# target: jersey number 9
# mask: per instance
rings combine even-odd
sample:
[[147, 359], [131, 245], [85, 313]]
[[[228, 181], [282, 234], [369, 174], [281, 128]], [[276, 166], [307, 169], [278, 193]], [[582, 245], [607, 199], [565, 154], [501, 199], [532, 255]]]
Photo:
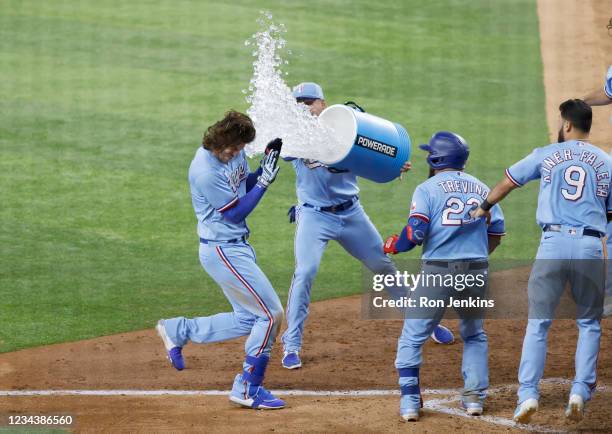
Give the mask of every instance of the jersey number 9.
[[565, 200], [576, 201], [581, 198], [583, 193], [586, 177], [586, 173], [585, 169], [579, 166], [573, 165], [567, 168], [564, 173], [564, 180], [569, 186], [574, 188], [574, 191], [572, 192], [568, 189], [562, 187], [561, 192]]

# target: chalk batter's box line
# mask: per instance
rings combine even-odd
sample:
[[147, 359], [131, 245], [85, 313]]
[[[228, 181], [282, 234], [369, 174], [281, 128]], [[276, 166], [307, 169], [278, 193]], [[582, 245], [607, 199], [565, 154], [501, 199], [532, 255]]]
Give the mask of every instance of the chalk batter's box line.
[[[226, 396], [231, 392], [227, 390], [169, 390], [164, 389], [158, 390], [115, 389], [111, 390], [60, 390], [49, 389], [45, 390], [0, 390], [0, 396], [85, 396], [161, 396], [165, 395], [182, 396]], [[347, 396], [351, 397], [366, 396], [397, 396], [401, 393], [397, 390], [382, 389], [362, 390], [342, 390], [320, 391], [292, 389], [294, 390], [273, 390], [272, 393], [282, 396], [327, 396], [338, 397]], [[426, 389], [421, 392], [425, 395], [461, 395], [462, 388], [453, 388], [451, 389]], [[571, 380], [560, 378], [549, 378], [541, 380], [541, 384], [564, 385], [570, 384]], [[493, 394], [510, 389], [517, 389], [517, 384], [507, 384], [488, 389], [488, 394]], [[608, 391], [609, 387], [605, 385], [597, 385], [597, 391], [602, 392]]]
[[429, 400], [424, 402], [424, 408], [436, 412], [464, 418], [469, 420], [485, 422], [491, 424], [511, 428], [519, 429], [534, 432], [553, 432], [558, 433], [560, 429], [549, 426], [533, 424], [521, 424], [514, 422], [514, 420], [502, 417], [488, 415], [476, 416], [469, 415], [462, 409], [455, 407], [449, 407], [444, 405], [460, 401], [460, 397], [452, 397], [454, 398]]
[[[169, 396], [227, 396], [232, 391], [228, 390], [206, 390], [202, 391], [188, 390], [11, 390], [7, 391], [0, 391], [0, 396], [16, 397], [23, 396]], [[345, 396], [349, 397], [368, 396], [392, 396], [401, 394], [396, 390], [383, 390], [323, 391], [301, 390], [273, 390], [272, 393], [281, 396], [323, 396], [340, 397]], [[460, 393], [462, 389], [432, 389], [423, 391], [424, 394], [439, 395], [447, 395]]]
[[[558, 428], [543, 425], [531, 424], [518, 424], [511, 419], [491, 415], [475, 416], [468, 415], [465, 411], [455, 406], [451, 407], [446, 405], [457, 403], [460, 399], [461, 389], [423, 389], [423, 395], [454, 395], [446, 398], [431, 399], [424, 402], [424, 409], [436, 412], [464, 418], [469, 420], [483, 422], [499, 426], [537, 432], [560, 432]], [[9, 390], [0, 392], [0, 396], [16, 397], [51, 396], [188, 396], [227, 396], [231, 391], [213, 390], [196, 391], [190, 390]], [[394, 390], [375, 390], [329, 391], [291, 390], [276, 390], [272, 393], [281, 396], [316, 396], [349, 397], [399, 396], [399, 391]], [[541, 384], [554, 385], [568, 385], [572, 381], [562, 378], [550, 378], [542, 380]], [[516, 384], [508, 384], [488, 389], [489, 395], [518, 388]], [[601, 392], [609, 391], [609, 387], [605, 385], [598, 385], [597, 390]]]

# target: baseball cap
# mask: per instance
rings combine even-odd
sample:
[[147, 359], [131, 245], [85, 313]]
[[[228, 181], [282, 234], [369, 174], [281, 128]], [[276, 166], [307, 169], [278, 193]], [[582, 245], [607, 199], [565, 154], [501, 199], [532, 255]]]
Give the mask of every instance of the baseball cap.
[[293, 97], [298, 98], [324, 99], [324, 95], [321, 86], [313, 82], [305, 82], [299, 84], [293, 88]]

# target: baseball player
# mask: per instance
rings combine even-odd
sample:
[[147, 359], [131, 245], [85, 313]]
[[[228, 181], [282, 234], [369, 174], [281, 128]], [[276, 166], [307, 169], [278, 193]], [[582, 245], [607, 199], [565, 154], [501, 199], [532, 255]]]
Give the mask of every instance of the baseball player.
[[560, 129], [557, 143], [536, 149], [529, 155], [506, 170], [506, 177], [492, 190], [487, 199], [472, 213], [473, 217], [485, 216], [490, 207], [500, 201], [513, 190], [535, 179], [540, 179], [540, 186], [536, 219], [543, 231], [541, 241], [528, 283], [529, 319], [524, 339], [519, 374], [518, 405], [514, 414], [514, 421], [526, 423], [537, 410], [539, 397], [539, 382], [543, 375], [547, 349], [546, 338], [554, 312], [567, 282], [571, 285], [572, 295], [578, 306], [577, 323], [579, 334], [575, 359], [576, 371], [565, 414], [568, 419], [579, 422], [583, 416], [585, 402], [591, 399], [596, 380], [596, 365], [600, 342], [600, 320], [603, 303], [604, 251], [602, 240], [606, 231], [607, 217], [612, 211], [610, 195], [610, 176], [612, 169], [612, 161], [606, 153], [587, 142], [592, 120], [591, 108], [582, 100], [574, 99], [563, 102], [560, 106]]
[[[393, 263], [382, 251], [382, 239], [359, 202], [357, 178], [353, 173], [330, 168], [318, 161], [303, 159], [285, 158], [293, 164], [296, 174], [297, 197], [300, 204], [294, 209], [297, 222], [294, 244], [295, 258], [295, 270], [290, 287], [286, 309], [287, 329], [281, 338], [285, 349], [281, 365], [289, 370], [302, 367], [300, 356], [304, 326], [308, 315], [311, 287], [317, 273], [324, 250], [330, 240], [336, 240], [349, 253], [361, 262], [375, 274], [395, 273], [396, 269]], [[307, 105], [314, 116], [318, 116], [326, 107], [322, 89], [317, 83], [301, 83], [293, 89], [293, 95], [299, 103]], [[439, 343], [453, 343], [453, 334], [446, 328], [441, 326], [432, 331], [432, 338]], [[406, 171], [410, 167], [408, 162], [401, 170]]]
[[610, 65], [606, 76], [604, 86], [598, 88], [594, 90], [590, 93], [583, 97], [584, 102], [591, 106], [598, 106], [612, 104], [612, 65]]
[[158, 321], [157, 330], [164, 343], [171, 364], [178, 370], [185, 368], [181, 350], [188, 342], [205, 343], [222, 341], [248, 335], [245, 345], [246, 356], [242, 373], [236, 375], [229, 400], [242, 406], [257, 409], [277, 409], [285, 407], [285, 403], [271, 394], [262, 385], [271, 349], [283, 319], [282, 305], [270, 282], [257, 264], [254, 250], [247, 241], [250, 232], [245, 219], [255, 208], [280, 170], [277, 166], [282, 141], [277, 139], [269, 143], [260, 168], [254, 173], [250, 173], [243, 148], [255, 138], [255, 129], [249, 116], [230, 110], [222, 120], [209, 127], [203, 138], [203, 146], [198, 149], [189, 169], [189, 180], [193, 205], [198, 222], [197, 229], [200, 241], [199, 250], [200, 262], [208, 274], [218, 283], [233, 308], [233, 312], [191, 319], [180, 317]]
[[[483, 296], [485, 291], [488, 271], [488, 256], [499, 244], [504, 233], [504, 219], [499, 205], [493, 208], [489, 225], [482, 219], [469, 219], [468, 211], [482, 202], [489, 192], [489, 188], [476, 178], [463, 171], [469, 155], [469, 146], [463, 138], [451, 132], [442, 131], [434, 134], [428, 143], [419, 147], [428, 152], [427, 161], [430, 168], [430, 178], [416, 187], [413, 195], [408, 222], [399, 235], [388, 237], [384, 246], [384, 252], [394, 254], [411, 250], [418, 245], [423, 245], [422, 268], [424, 275], [471, 275], [474, 283], [479, 275], [480, 287], [474, 286], [467, 289], [442, 286], [440, 282], [428, 284], [426, 279], [421, 280], [410, 298], [417, 301], [426, 296], [429, 300], [442, 300], [445, 307], [451, 297], [459, 297], [464, 294]], [[399, 374], [399, 383], [401, 391], [400, 414], [405, 421], [417, 421], [422, 403], [419, 380], [419, 370], [422, 363], [422, 346], [441, 319], [446, 308], [438, 306], [432, 308], [417, 310], [408, 309], [399, 341], [395, 364]], [[462, 407], [471, 415], [481, 415], [488, 386], [488, 340], [484, 330], [482, 315], [468, 315], [466, 309], [456, 308], [461, 318], [460, 333], [464, 342], [462, 372], [465, 384], [461, 401]]]
[[[608, 69], [604, 84], [602, 87], [598, 87], [590, 93], [583, 97], [583, 99], [589, 106], [599, 106], [612, 104], [612, 65], [610, 65]], [[607, 268], [606, 289], [606, 293], [603, 316], [612, 316], [612, 268], [608, 264]], [[607, 230], [607, 258], [610, 258], [612, 253], [612, 225], [609, 223]], [[612, 29], [612, 18], [608, 27], [610, 32]], [[610, 118], [610, 122], [612, 123], [612, 118]]]

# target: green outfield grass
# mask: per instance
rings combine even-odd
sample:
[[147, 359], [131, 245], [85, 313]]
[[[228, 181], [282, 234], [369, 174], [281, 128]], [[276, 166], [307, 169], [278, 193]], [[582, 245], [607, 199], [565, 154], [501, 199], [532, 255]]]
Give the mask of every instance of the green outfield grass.
[[[0, 9], [0, 184], [2, 195], [0, 210], [0, 351], [151, 327], [159, 317], [205, 315], [228, 309], [222, 293], [198, 264], [195, 222], [188, 191], [187, 169], [205, 128], [230, 108], [246, 110], [243, 93], [251, 75], [251, 49], [242, 42], [258, 29], [255, 22], [260, 10], [267, 9], [288, 28], [290, 84], [310, 79], [323, 84], [329, 104], [354, 99], [372, 113], [404, 124], [416, 144], [438, 129], [456, 130], [470, 142], [472, 154], [468, 170], [491, 185], [501, 178], [504, 168], [547, 140], [538, 29], [534, 0], [377, 1], [362, 0], [273, 2], [161, 1], [65, 1], [3, 0]], [[286, 222], [285, 211], [295, 200], [292, 166], [284, 165], [278, 180], [249, 220], [260, 264], [285, 302], [293, 268], [293, 226]], [[383, 236], [400, 230], [407, 216], [411, 193], [427, 172], [422, 153], [414, 151], [414, 171], [402, 181], [383, 185], [362, 180], [362, 204]], [[508, 258], [530, 258], [540, 238], [534, 215], [536, 184], [515, 193], [504, 203], [509, 233], [496, 255]], [[360, 264], [334, 244], [327, 250], [312, 295], [317, 300], [360, 292]]]

